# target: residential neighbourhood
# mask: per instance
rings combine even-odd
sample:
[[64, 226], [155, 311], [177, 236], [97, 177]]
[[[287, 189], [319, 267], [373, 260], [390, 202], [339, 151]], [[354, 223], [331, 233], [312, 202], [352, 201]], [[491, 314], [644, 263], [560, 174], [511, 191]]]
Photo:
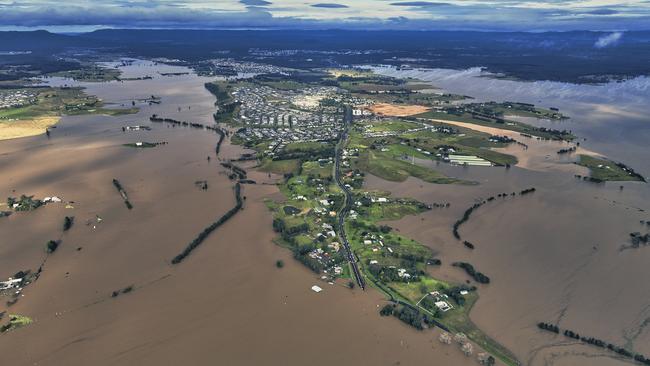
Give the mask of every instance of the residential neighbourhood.
[[17, 89], [19, 90], [0, 91], [0, 109], [11, 108], [15, 108], [30, 104], [35, 103], [37, 98], [37, 94], [35, 91], [23, 89]]

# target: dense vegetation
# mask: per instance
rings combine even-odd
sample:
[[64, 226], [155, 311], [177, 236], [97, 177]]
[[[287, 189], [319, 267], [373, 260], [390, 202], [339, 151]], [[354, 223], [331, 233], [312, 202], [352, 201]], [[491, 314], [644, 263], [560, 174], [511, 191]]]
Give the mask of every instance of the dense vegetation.
[[54, 253], [58, 248], [60, 244], [60, 241], [50, 240], [46, 243], [46, 251], [49, 253]]
[[74, 217], [66, 216], [65, 215], [63, 227], [63, 231], [68, 231], [72, 226], [74, 222]]
[[13, 197], [7, 197], [7, 206], [14, 209], [16, 211], [29, 211], [34, 210], [44, 205], [43, 201], [38, 199], [34, 199], [32, 194], [32, 196], [21, 195], [20, 198], [17, 199]]
[[465, 270], [465, 272], [469, 275], [476, 281], [480, 283], [486, 284], [490, 283], [490, 281], [489, 277], [482, 273], [478, 271], [476, 271], [474, 267], [470, 264], [466, 262], [456, 262], [452, 264], [452, 265], [456, 267], [459, 267]]

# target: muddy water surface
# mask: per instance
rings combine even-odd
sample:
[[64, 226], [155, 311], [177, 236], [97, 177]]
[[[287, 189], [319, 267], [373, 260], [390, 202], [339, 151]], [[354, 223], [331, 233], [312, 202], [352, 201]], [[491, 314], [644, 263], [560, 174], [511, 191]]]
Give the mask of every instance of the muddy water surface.
[[[247, 365], [255, 364], [288, 365], [374, 364], [379, 365], [473, 365], [477, 362], [462, 355], [456, 346], [443, 346], [436, 340], [437, 332], [418, 332], [394, 319], [380, 319], [377, 308], [385, 303], [377, 291], [351, 291], [342, 284], [329, 286], [292, 259], [289, 253], [272, 242], [271, 218], [263, 199], [277, 197], [278, 191], [274, 185], [245, 185], [245, 208], [213, 234], [181, 264], [172, 266], [169, 261], [195, 236], [234, 205], [233, 187], [213, 155], [217, 137], [213, 132], [149, 123], [150, 114], [210, 124], [214, 100], [202, 86], [206, 79], [190, 75], [167, 77], [157, 73], [188, 70], [142, 62], [123, 68], [125, 77], [151, 75], [154, 79], [83, 85], [110, 104], [130, 106], [132, 100], [157, 95], [163, 99], [160, 105], [135, 102], [141, 109], [138, 114], [118, 117], [84, 116], [65, 117], [49, 138], [42, 136], [0, 142], [0, 197], [27, 194], [43, 197], [57, 195], [75, 208], [65, 208], [65, 204], [51, 204], [29, 213], [18, 213], [0, 220], [0, 277], [5, 278], [20, 270], [44, 268], [39, 280], [25, 289], [18, 303], [7, 309], [3, 300], [0, 311], [31, 316], [35, 323], [0, 336], [1, 364], [22, 365], [157, 365], [202, 364]], [[111, 183], [113, 177], [120, 180], [135, 208], [129, 211]], [[169, 144], [145, 150], [121, 146], [139, 141], [165, 141]], [[46, 256], [44, 246], [49, 239], [63, 240], [56, 253]], [[241, 149], [226, 142], [222, 151], [225, 158], [239, 156]], [[152, 131], [122, 132], [121, 127], [136, 124], [152, 126]], [[62, 233], [63, 216], [75, 216], [72, 230]], [[112, 298], [111, 292], [133, 285], [134, 291]], [[207, 192], [194, 186], [197, 180], [207, 180], [209, 187]], [[319, 295], [309, 290], [316, 283], [325, 289]], [[277, 270], [275, 260], [284, 259], [285, 267]], [[252, 178], [261, 181], [269, 177], [252, 173]]]
[[[416, 163], [434, 168], [450, 176], [475, 181], [480, 185], [434, 185], [413, 178], [401, 183], [390, 182], [368, 175], [366, 188], [391, 191], [397, 196], [410, 196], [429, 203], [450, 202], [451, 208], [433, 210], [416, 217], [409, 217], [389, 224], [408, 236], [415, 238], [433, 249], [443, 261], [443, 266], [431, 272], [434, 276], [455, 282], [463, 282], [469, 279], [464, 273], [449, 264], [458, 261], [469, 262], [492, 279], [490, 285], [479, 285], [480, 298], [470, 316], [480, 328], [512, 350], [526, 365], [575, 365], [616, 364], [613, 353], [601, 352], [595, 348], [576, 345], [565, 338], [540, 332], [534, 324], [545, 321], [617, 344], [645, 354], [650, 353], [650, 331], [646, 328], [650, 318], [650, 285], [642, 279], [650, 278], [649, 266], [650, 252], [647, 248], [625, 249], [629, 232], [648, 230], [639, 222], [650, 218], [650, 191], [646, 184], [634, 182], [597, 185], [576, 180], [573, 174], [582, 170], [556, 154], [545, 156], [544, 151], [557, 151], [557, 146], [535, 146], [558, 143], [534, 141], [528, 151], [514, 146], [508, 148], [522, 150], [516, 154], [530, 154], [524, 160], [526, 168], [458, 167], [422, 160]], [[493, 200], [474, 211], [469, 221], [460, 228], [461, 238], [475, 244], [476, 250], [468, 250], [452, 234], [452, 224], [473, 204], [502, 193], [518, 192], [529, 187], [538, 189], [533, 194]]]

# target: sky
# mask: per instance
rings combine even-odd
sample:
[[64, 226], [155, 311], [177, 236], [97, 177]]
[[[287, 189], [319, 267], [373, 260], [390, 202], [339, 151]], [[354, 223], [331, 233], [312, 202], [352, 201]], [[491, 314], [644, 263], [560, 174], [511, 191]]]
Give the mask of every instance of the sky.
[[63, 1], [41, 0], [0, 0], [0, 29], [46, 29], [54, 31], [80, 31], [104, 28], [201, 28], [324, 29], [328, 28], [357, 29], [460, 30], [535, 31], [595, 30], [608, 31], [650, 30], [650, 0], [613, 1], [609, 0], [450, 0], [428, 1], [388, 0], [202, 0], [189, 1], [169, 0], [79, 0]]

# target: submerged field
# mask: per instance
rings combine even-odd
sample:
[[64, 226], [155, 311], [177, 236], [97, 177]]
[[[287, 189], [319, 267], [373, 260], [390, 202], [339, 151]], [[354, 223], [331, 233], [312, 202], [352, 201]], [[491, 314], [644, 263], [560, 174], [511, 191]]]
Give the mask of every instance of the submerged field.
[[106, 108], [103, 102], [96, 97], [85, 94], [81, 88], [59, 87], [61, 88], [45, 88], [33, 89], [37, 95], [35, 100], [24, 106], [0, 109], [0, 139], [5, 139], [35, 135], [44, 133], [50, 127], [56, 124], [63, 115], [97, 114], [110, 115], [121, 115], [137, 113], [138, 108], [124, 108], [120, 109]]
[[[467, 125], [394, 117], [356, 117], [345, 121], [349, 134], [344, 141], [328, 139], [292, 139], [276, 144], [293, 126], [266, 123], [274, 139], [237, 134], [244, 125], [229, 93], [239, 82], [219, 82], [187, 73], [187, 68], [144, 62], [118, 67], [125, 81], [96, 84], [85, 92], [109, 103], [125, 104], [144, 95], [159, 95], [158, 103], [142, 104], [128, 116], [90, 113], [90, 104], [64, 115], [50, 138], [36, 137], [0, 142], [0, 165], [10, 178], [0, 182], [0, 193], [9, 198], [25, 194], [52, 202], [27, 212], [1, 205], [0, 229], [10, 239], [0, 244], [0, 275], [5, 278], [26, 273], [31, 282], [12, 305], [3, 300], [1, 324], [9, 328], [1, 336], [0, 349], [10, 364], [46, 363], [71, 365], [203, 363], [216, 359], [234, 365], [271, 363], [328, 365], [337, 363], [477, 365], [478, 353], [492, 355], [498, 364], [618, 365], [627, 362], [614, 353], [538, 329], [537, 322], [549, 322], [623, 346], [631, 352], [649, 354], [647, 324], [646, 283], [627, 284], [630, 278], [645, 278], [648, 251], [624, 246], [630, 232], [645, 231], [649, 198], [646, 186], [638, 183], [594, 184], [575, 179], [575, 158], [555, 153], [571, 145], [550, 131], [548, 141], [520, 135], [537, 127], [522, 124], [508, 129], [497, 123]], [[323, 115], [346, 115], [348, 104], [361, 94], [375, 102], [395, 103], [394, 98], [417, 99], [418, 82], [376, 78], [363, 72], [339, 73], [336, 81], [355, 90], [353, 95], [322, 100]], [[234, 206], [233, 184], [241, 184], [243, 208], [207, 236], [181, 263], [171, 264], [175, 256]], [[290, 93], [317, 86], [316, 73], [303, 73], [300, 79], [286, 80], [273, 74], [250, 82]], [[349, 204], [343, 223], [355, 260], [369, 286], [363, 292], [356, 283], [338, 226], [340, 215]], [[217, 133], [208, 129], [150, 121], [151, 115], [222, 128], [226, 133], [220, 152], [216, 155]], [[464, 356], [459, 345], [446, 345], [437, 339], [446, 332], [467, 334], [473, 354]], [[452, 227], [476, 202], [484, 202], [458, 228], [461, 239], [454, 237]], [[136, 141], [165, 141], [165, 147], [138, 150]], [[457, 156], [483, 159], [484, 167], [454, 162]], [[338, 160], [342, 183], [351, 193], [350, 202], [335, 180]], [[396, 95], [368, 93], [376, 89], [395, 84]], [[610, 168], [604, 178], [621, 179], [627, 170]], [[580, 161], [593, 170], [610, 164], [596, 159]], [[124, 125], [143, 124], [151, 129], [125, 131]], [[461, 99], [439, 95], [426, 103]], [[30, 353], [14, 351], [29, 343]], [[343, 148], [337, 161], [336, 148]]]

